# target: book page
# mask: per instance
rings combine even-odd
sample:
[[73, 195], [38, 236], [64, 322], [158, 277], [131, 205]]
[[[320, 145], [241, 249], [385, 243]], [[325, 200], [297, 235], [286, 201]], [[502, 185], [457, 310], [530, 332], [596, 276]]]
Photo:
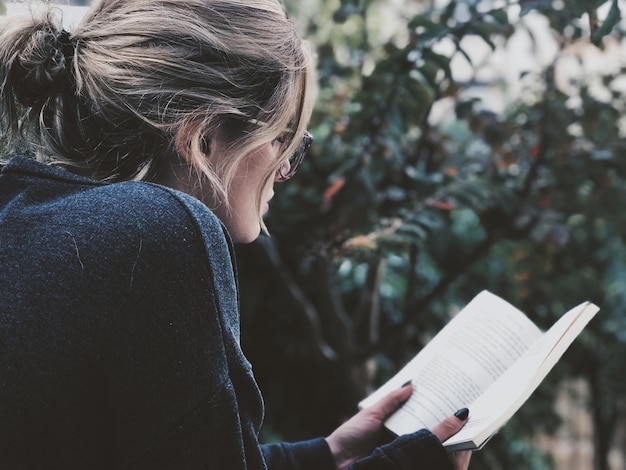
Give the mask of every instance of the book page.
[[375, 393], [362, 402], [360, 406], [369, 406], [394, 389], [398, 388], [408, 380], [412, 380], [414, 391], [408, 402], [386, 422], [386, 426], [397, 434], [404, 434], [425, 427], [430, 428], [460, 408], [467, 406], [479, 396], [512, 364], [520, 357], [541, 334], [540, 330], [521, 312], [503, 300], [484, 290], [458, 313], [424, 349], [395, 376]]
[[599, 307], [587, 302], [572, 309], [564, 315], [523, 354], [483, 395], [470, 405], [470, 419], [461, 431], [446, 442], [445, 446], [453, 446], [458, 443], [477, 438], [479, 441], [487, 438], [511, 417], [529, 397], [560, 358], [568, 347], [597, 312]]

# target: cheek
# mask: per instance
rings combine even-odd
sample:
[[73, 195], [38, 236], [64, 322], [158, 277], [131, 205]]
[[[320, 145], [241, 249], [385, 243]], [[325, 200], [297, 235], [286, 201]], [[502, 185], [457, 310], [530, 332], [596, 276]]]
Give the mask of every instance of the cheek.
[[261, 216], [266, 212], [265, 208], [267, 203], [274, 195], [273, 187], [276, 180], [276, 173], [273, 169], [281, 149], [273, 144], [268, 144], [252, 155], [246, 166], [240, 173], [240, 177], [235, 180], [231, 190], [230, 198], [233, 210], [240, 220], [246, 219], [249, 224], [259, 223]]

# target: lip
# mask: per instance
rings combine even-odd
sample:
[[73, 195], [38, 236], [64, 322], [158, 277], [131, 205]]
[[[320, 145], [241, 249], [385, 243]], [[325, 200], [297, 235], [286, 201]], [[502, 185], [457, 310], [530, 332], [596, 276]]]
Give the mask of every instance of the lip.
[[269, 204], [272, 197], [270, 195], [270, 198], [266, 200], [266, 201], [263, 206], [262, 210], [262, 214], [264, 215], [268, 212], [270, 207]]
[[269, 204], [274, 195], [275, 194], [273, 190], [270, 189], [269, 194], [268, 194], [265, 202], [262, 208], [262, 215], [265, 215], [269, 210]]

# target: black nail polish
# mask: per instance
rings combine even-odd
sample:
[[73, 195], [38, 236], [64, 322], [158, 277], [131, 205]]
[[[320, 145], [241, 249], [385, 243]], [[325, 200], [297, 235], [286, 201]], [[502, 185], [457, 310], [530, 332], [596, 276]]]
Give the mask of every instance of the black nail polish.
[[412, 380], [408, 380], [408, 381], [404, 383], [401, 387], [402, 388], [403, 388], [411, 384], [412, 382]]
[[467, 408], [464, 408], [460, 409], [453, 415], [459, 419], [459, 420], [464, 421], [468, 418], [469, 414], [469, 409]]

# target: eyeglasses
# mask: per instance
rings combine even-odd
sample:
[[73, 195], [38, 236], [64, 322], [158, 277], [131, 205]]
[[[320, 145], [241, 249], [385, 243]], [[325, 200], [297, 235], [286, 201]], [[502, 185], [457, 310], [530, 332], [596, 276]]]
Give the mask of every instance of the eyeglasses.
[[[300, 167], [313, 142], [313, 136], [307, 131], [305, 131], [302, 140], [297, 148], [290, 156], [280, 167], [277, 171], [277, 179], [280, 183], [293, 177]], [[259, 126], [264, 126], [268, 124], [266, 122], [255, 119], [247, 119], [246, 122]], [[276, 138], [279, 143], [284, 144], [288, 143], [288, 139], [282, 135]], [[293, 134], [293, 131], [289, 130], [288, 129], [287, 134]]]
[[[281, 182], [285, 181], [293, 177], [300, 167], [305, 157], [313, 142], [313, 138], [311, 134], [305, 131], [305, 132], [299, 145], [291, 155], [288, 160], [285, 161], [277, 171], [277, 179]], [[280, 136], [277, 141], [283, 143], [286, 141]]]

